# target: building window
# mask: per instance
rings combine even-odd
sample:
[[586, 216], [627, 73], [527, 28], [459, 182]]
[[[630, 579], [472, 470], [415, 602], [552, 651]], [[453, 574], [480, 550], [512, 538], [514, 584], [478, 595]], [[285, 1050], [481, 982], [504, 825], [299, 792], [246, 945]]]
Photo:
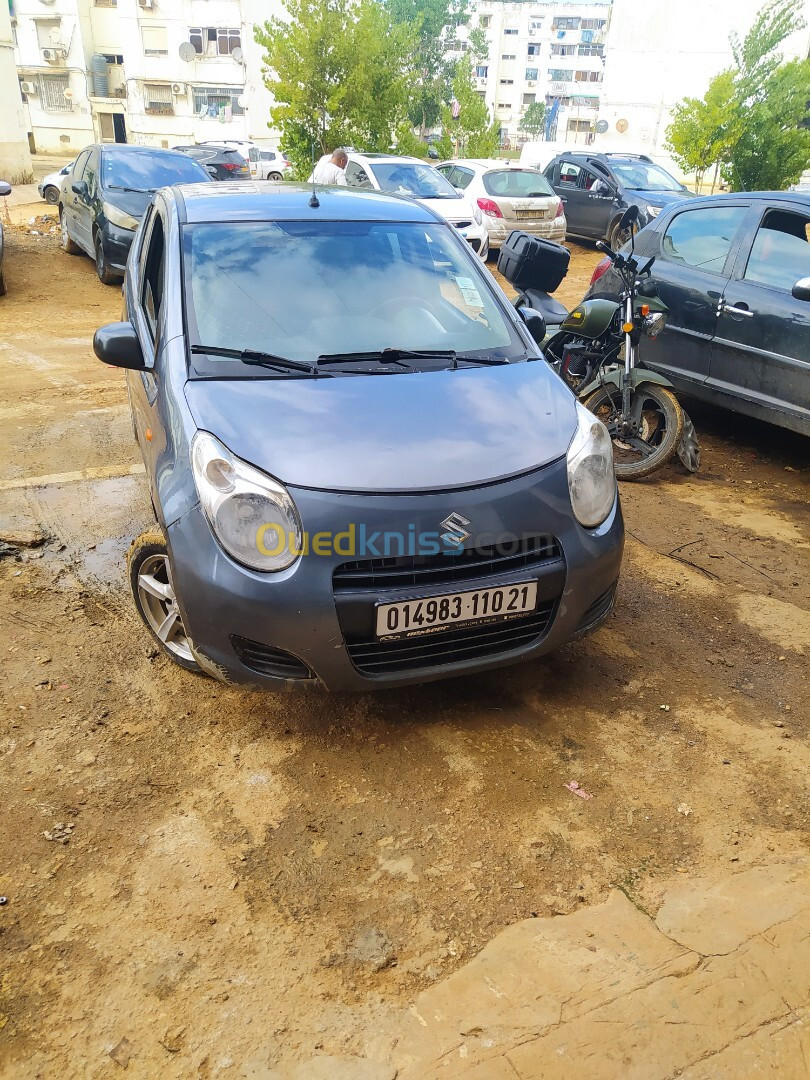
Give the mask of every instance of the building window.
[[510, 61], [516, 59], [516, 54], [502, 54], [500, 58], [504, 61]]
[[503, 34], [509, 36], [518, 36], [518, 28], [504, 28]]
[[542, 25], [543, 21], [542, 17], [534, 17], [529, 19], [529, 32], [530, 34], [538, 32], [542, 30]]
[[530, 42], [528, 46], [527, 52], [528, 56], [539, 56], [541, 52], [541, 44], [536, 42]]
[[117, 0], [94, 0], [94, 6], [101, 7], [117, 7]]
[[479, 22], [480, 27], [484, 29], [488, 29], [491, 25], [492, 17], [491, 15], [484, 15], [480, 17]]
[[40, 105], [43, 110], [57, 112], [61, 111], [67, 112], [72, 110], [72, 103], [65, 98], [65, 91], [69, 89], [69, 79], [68, 74], [52, 75], [39, 74]]
[[244, 87], [223, 87], [193, 86], [193, 95], [194, 113], [200, 118], [222, 118], [227, 120], [234, 116], [244, 115], [244, 110], [238, 103], [238, 99], [243, 92]]
[[477, 65], [475, 74], [477, 78], [482, 79], [487, 78], [488, 72], [488, 65]]
[[569, 69], [549, 69], [549, 78], [554, 81], [561, 82], [571, 81], [573, 75], [573, 71]]
[[524, 107], [528, 106], [535, 103], [536, 99], [536, 93], [524, 93], [522, 103]]
[[584, 30], [599, 30], [604, 28], [606, 24], [606, 20], [593, 18], [585, 18], [581, 20], [581, 28]]
[[497, 109], [507, 110], [511, 110], [511, 107], [512, 109], [511, 103], [499, 103], [497, 107], [499, 108]]
[[570, 132], [589, 132], [591, 129], [591, 121], [584, 119], [568, 119], [567, 130]]
[[577, 30], [580, 26], [580, 17], [555, 17], [552, 23], [552, 30]]
[[170, 84], [152, 83], [144, 83], [144, 107], [146, 113], [160, 115], [174, 115], [174, 102]]
[[552, 44], [551, 49], [551, 56], [564, 56], [575, 55], [577, 46], [573, 45], [566, 45]]
[[499, 81], [500, 85], [512, 85], [514, 84], [514, 80], [512, 79], [500, 79]]
[[213, 56], [221, 56], [232, 55], [234, 48], [241, 48], [241, 30], [236, 28], [198, 27], [189, 27], [189, 39], [198, 55]]
[[528, 66], [525, 70], [525, 79], [531, 81], [536, 81], [538, 77], [538, 68], [528, 68]]
[[575, 71], [574, 81], [579, 82], [601, 82], [603, 78], [602, 72], [596, 71], [580, 71]]
[[141, 31], [144, 55], [153, 56], [168, 55], [168, 39], [166, 27], [149, 24], [145, 24], [141, 26]]
[[[578, 46], [577, 52], [579, 56], [597, 56], [602, 57], [604, 49], [603, 45], [585, 44]], [[554, 51], [554, 47], [552, 47], [552, 52]]]

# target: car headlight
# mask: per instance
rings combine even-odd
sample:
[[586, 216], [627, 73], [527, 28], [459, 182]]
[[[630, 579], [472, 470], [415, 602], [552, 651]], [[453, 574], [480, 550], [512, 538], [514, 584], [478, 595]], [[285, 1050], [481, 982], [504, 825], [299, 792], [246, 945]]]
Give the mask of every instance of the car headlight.
[[236, 457], [210, 433], [199, 431], [193, 438], [191, 448], [192, 472], [200, 501], [215, 537], [226, 551], [238, 562], [252, 569], [267, 572], [278, 572], [290, 567], [302, 553], [302, 528], [295, 504], [283, 485]]
[[139, 220], [130, 214], [110, 203], [104, 202], [103, 207], [104, 214], [110, 223], [120, 228], [130, 231], [136, 230], [139, 224]]
[[614, 471], [613, 450], [609, 433], [601, 421], [577, 402], [577, 428], [567, 453], [568, 486], [574, 515], [581, 525], [592, 528], [602, 523], [611, 511], [616, 497], [616, 481]]
[[480, 208], [476, 205], [473, 204], [472, 209], [473, 217], [477, 225], [481, 226], [483, 219], [482, 214]]
[[647, 213], [650, 218], [654, 218], [658, 216], [661, 211], [661, 207], [650, 205], [646, 206]]

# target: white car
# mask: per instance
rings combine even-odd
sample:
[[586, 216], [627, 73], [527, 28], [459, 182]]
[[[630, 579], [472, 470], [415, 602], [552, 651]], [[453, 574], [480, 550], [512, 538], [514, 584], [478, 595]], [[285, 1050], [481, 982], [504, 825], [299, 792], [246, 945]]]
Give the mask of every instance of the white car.
[[489, 248], [488, 233], [481, 210], [462, 195], [432, 166], [417, 158], [380, 154], [360, 154], [351, 152], [346, 169], [347, 186], [409, 196], [433, 210], [455, 227], [472, 248], [484, 261], [487, 257]]
[[259, 149], [258, 171], [257, 178], [276, 181], [288, 178], [292, 175], [293, 167], [289, 160], [279, 151]]
[[73, 163], [72, 161], [60, 170], [47, 175], [42, 179], [38, 185], [38, 191], [41, 198], [51, 205], [56, 205], [59, 200], [59, 196], [62, 179], [71, 171]]
[[500, 248], [510, 231], [519, 229], [531, 235], [559, 242], [565, 239], [567, 224], [562, 199], [555, 194], [545, 177], [538, 171], [515, 163], [490, 159], [460, 159], [440, 163], [436, 168], [482, 212], [489, 237], [490, 249]]

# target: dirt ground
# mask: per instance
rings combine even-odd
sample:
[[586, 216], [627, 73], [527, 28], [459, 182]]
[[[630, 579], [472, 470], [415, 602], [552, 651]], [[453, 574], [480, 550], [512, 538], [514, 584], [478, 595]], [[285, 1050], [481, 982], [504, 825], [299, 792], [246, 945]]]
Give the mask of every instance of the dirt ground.
[[[768, 426], [689, 406], [702, 443], [703, 469], [693, 478], [673, 466], [655, 478], [621, 488], [629, 540], [616, 612], [597, 634], [531, 664], [438, 684], [364, 696], [279, 696], [244, 693], [184, 672], [155, 654], [125, 591], [123, 560], [129, 540], [149, 522], [148, 500], [130, 425], [123, 375], [96, 362], [90, 344], [95, 327], [120, 316], [120, 293], [98, 283], [91, 260], [62, 255], [53, 236], [7, 229], [7, 296], [0, 301], [0, 534], [11, 546], [0, 560], [0, 772], [4, 802], [0, 821], [0, 1070], [4, 1077], [184, 1077], [253, 1076], [322, 1054], [365, 1056], [397, 1064], [397, 1028], [418, 994], [458, 969], [515, 920], [577, 912], [621, 891], [643, 911], [656, 912], [666, 889], [705, 874], [725, 874], [805, 850], [808, 838], [808, 656], [810, 652], [810, 526], [807, 441]], [[579, 301], [599, 254], [572, 244], [574, 258], [561, 300]], [[586, 802], [565, 788], [573, 779], [594, 797]]]

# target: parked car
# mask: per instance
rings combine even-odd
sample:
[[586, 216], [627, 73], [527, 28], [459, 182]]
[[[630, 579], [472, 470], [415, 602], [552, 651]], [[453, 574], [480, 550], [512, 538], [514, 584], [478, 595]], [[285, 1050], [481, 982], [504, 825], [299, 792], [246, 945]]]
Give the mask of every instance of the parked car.
[[289, 160], [279, 151], [260, 149], [259, 154], [257, 177], [261, 179], [276, 181], [288, 178], [292, 175], [293, 167]]
[[215, 180], [222, 181], [251, 179], [251, 173], [247, 163], [238, 151], [224, 146], [216, 146], [212, 144], [199, 145], [177, 146], [172, 149], [186, 154], [201, 165]]
[[46, 202], [52, 205], [58, 204], [61, 185], [62, 180], [72, 168], [74, 162], [70, 162], [61, 169], [46, 176], [41, 180], [38, 186], [38, 193]]
[[[0, 296], [6, 295], [6, 287], [3, 272], [3, 252], [4, 248], [2, 219], [0, 219]], [[10, 184], [5, 181], [0, 180], [0, 197], [5, 197], [9, 195], [12, 189]]]
[[97, 273], [101, 283], [113, 285], [121, 280], [135, 231], [156, 190], [164, 186], [213, 180], [204, 168], [186, 155], [175, 151], [128, 145], [96, 144], [85, 148], [62, 179], [59, 202], [62, 250], [73, 255], [86, 253], [95, 259]]
[[205, 140], [199, 145], [210, 145], [223, 146], [237, 151], [247, 163], [251, 174], [255, 178], [260, 178], [259, 159], [260, 161], [260, 147], [255, 143], [249, 140]]
[[625, 210], [632, 204], [639, 207], [638, 229], [642, 228], [657, 216], [664, 207], [696, 196], [646, 155], [632, 155], [624, 153], [602, 153], [572, 152], [558, 155], [545, 167], [544, 174], [555, 193], [564, 200], [568, 234], [597, 240], [606, 239], [615, 251], [627, 240], [618, 231], [619, 222]]
[[[646, 341], [645, 364], [669, 378], [679, 392], [810, 436], [810, 195], [784, 192], [756, 192], [712, 196], [673, 204], [635, 238], [636, 253], [642, 260], [655, 255], [652, 278], [668, 311], [666, 327], [659, 337]], [[620, 283], [607, 258], [595, 268], [588, 297], [617, 298]]]
[[158, 644], [175, 662], [231, 682], [276, 690], [319, 683], [332, 690], [373, 688], [437, 679], [536, 658], [600, 623], [611, 608], [621, 561], [623, 530], [608, 434], [544, 362], [537, 343], [543, 320], [517, 312], [449, 222], [418, 201], [355, 190], [305, 185], [258, 182], [246, 186], [165, 188], [158, 192], [132, 246], [124, 288], [124, 321], [102, 327], [93, 341], [99, 359], [127, 370], [130, 399], [158, 526], [134, 542], [128, 564], [135, 606]]
[[566, 222], [562, 199], [555, 194], [542, 174], [536, 170], [494, 159], [461, 159], [441, 163], [436, 167], [456, 189], [463, 192], [481, 210], [488, 233], [490, 250], [499, 249], [510, 231], [519, 229], [531, 235], [559, 241], [565, 240]]
[[368, 190], [374, 190], [403, 195], [415, 199], [434, 210], [457, 228], [462, 236], [482, 259], [487, 259], [489, 244], [488, 233], [481, 210], [456, 190], [436, 168], [417, 158], [382, 154], [362, 154], [351, 152], [346, 169], [347, 186]]

